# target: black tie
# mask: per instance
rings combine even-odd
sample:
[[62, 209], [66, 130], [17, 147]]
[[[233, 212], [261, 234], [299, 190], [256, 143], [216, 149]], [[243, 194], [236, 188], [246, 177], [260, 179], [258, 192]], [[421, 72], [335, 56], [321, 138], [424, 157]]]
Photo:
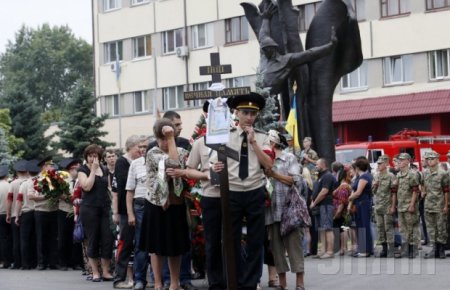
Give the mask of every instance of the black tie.
[[242, 180], [246, 179], [248, 176], [248, 150], [247, 135], [244, 131], [243, 135], [243, 139], [241, 147], [240, 155], [239, 172], [239, 176], [241, 179]]

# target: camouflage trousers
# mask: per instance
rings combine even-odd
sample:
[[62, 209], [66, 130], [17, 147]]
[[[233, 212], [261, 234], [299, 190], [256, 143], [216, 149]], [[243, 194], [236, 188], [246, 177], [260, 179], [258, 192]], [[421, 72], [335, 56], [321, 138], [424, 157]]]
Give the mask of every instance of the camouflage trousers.
[[405, 212], [398, 212], [400, 232], [403, 242], [407, 243], [411, 245], [417, 245], [420, 240], [420, 235], [418, 235], [419, 231], [418, 232], [419, 222], [419, 216], [417, 212], [417, 210], [415, 213]]
[[431, 243], [436, 243], [436, 242], [444, 244], [448, 243], [447, 242], [447, 235], [448, 237], [447, 228], [447, 215], [442, 213], [426, 212], [425, 213], [425, 217], [429, 239]]
[[386, 243], [390, 244], [394, 243], [394, 233], [393, 216], [389, 214], [379, 214], [377, 212], [375, 216], [378, 234], [378, 242], [381, 243]]

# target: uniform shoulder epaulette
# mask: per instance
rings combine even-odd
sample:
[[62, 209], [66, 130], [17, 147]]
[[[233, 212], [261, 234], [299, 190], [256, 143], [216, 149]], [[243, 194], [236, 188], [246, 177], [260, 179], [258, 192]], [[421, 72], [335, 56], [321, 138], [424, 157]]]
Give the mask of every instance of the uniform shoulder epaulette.
[[234, 127], [230, 129], [230, 132], [233, 132], [237, 130], [237, 129], [238, 128]]
[[267, 132], [264, 132], [266, 131], [260, 129], [254, 128], [254, 131], [258, 133], [267, 134]]

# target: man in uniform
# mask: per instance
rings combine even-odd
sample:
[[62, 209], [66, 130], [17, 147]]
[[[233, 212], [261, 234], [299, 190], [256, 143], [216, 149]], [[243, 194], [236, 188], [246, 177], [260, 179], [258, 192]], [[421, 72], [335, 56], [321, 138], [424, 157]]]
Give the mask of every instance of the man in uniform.
[[6, 206], [9, 189], [8, 176], [8, 165], [0, 165], [0, 259], [3, 263], [2, 268], [10, 268], [12, 261], [12, 244], [11, 229], [10, 225], [6, 222], [7, 216], [6, 211], [7, 213]]
[[[263, 169], [268, 169], [272, 167], [273, 161], [266, 152], [271, 152], [269, 139], [266, 134], [253, 128], [256, 117], [265, 104], [265, 100], [261, 95], [254, 93], [237, 96], [228, 100], [229, 107], [235, 109], [235, 113], [239, 121], [239, 125], [230, 131], [230, 140], [226, 145], [240, 153], [240, 161], [228, 159], [229, 188], [230, 207], [233, 233], [233, 239], [236, 261], [236, 266], [238, 277], [238, 289], [255, 289], [259, 281], [262, 266], [264, 234], [264, 205], [266, 180]], [[246, 218], [247, 235], [246, 242], [247, 258], [244, 260], [241, 254], [242, 220]], [[220, 162], [214, 156], [210, 159], [214, 163], [213, 168], [216, 173], [224, 169], [224, 164]]]
[[36, 243], [34, 202], [28, 198], [27, 192], [33, 188], [34, 188], [34, 181], [40, 170], [39, 166], [37, 166], [38, 160], [29, 160], [27, 166], [27, 170], [30, 176], [26, 181], [21, 184], [17, 198], [15, 223], [20, 226], [20, 235], [21, 243], [20, 241], [22, 262], [22, 269], [29, 270], [36, 267]]
[[[45, 270], [47, 266], [51, 269], [57, 269], [58, 258], [57, 251], [57, 234], [58, 232], [57, 217], [58, 204], [51, 204], [47, 198], [42, 193], [37, 191], [33, 187], [28, 189], [28, 199], [35, 201], [35, 224], [36, 234], [38, 270]], [[38, 165], [41, 169], [39, 179], [45, 171], [52, 169], [54, 165], [51, 157], [47, 157], [39, 162]]]
[[419, 220], [418, 211], [418, 202], [417, 204], [419, 189], [419, 184], [418, 175], [410, 169], [410, 164], [411, 156], [407, 153], [401, 153], [398, 157], [398, 165], [400, 170], [397, 174], [398, 186], [397, 196], [398, 202], [398, 213], [400, 225], [400, 232], [402, 236], [402, 253], [399, 257], [404, 256], [407, 252], [409, 258], [415, 258], [417, 251], [418, 240], [416, 228], [418, 225]]
[[433, 150], [425, 154], [425, 157], [428, 167], [424, 172], [424, 190], [422, 194], [425, 199], [425, 216], [428, 227], [429, 239], [433, 249], [425, 255], [425, 258], [433, 258], [437, 256], [442, 259], [445, 258], [444, 246], [447, 241], [447, 224], [448, 204], [449, 180], [449, 175], [443, 170], [439, 168], [439, 154]]
[[315, 175], [316, 169], [317, 160], [319, 159], [318, 155], [311, 147], [312, 142], [312, 138], [310, 137], [305, 137], [303, 141], [303, 147], [304, 149], [300, 152], [300, 156], [299, 157], [301, 165], [306, 166], [310, 171], [313, 177]]
[[379, 255], [380, 258], [387, 257], [391, 258], [394, 257], [394, 225], [393, 214], [395, 213], [396, 201], [396, 192], [397, 188], [396, 184], [395, 175], [388, 171], [389, 163], [389, 155], [382, 155], [377, 159], [378, 169], [378, 174], [375, 176], [372, 189], [373, 194], [376, 198], [376, 202], [374, 208], [379, 239], [378, 240], [382, 246], [382, 250]]
[[17, 178], [10, 183], [10, 189], [8, 194], [7, 209], [7, 222], [11, 224], [12, 237], [13, 245], [13, 257], [14, 263], [12, 267], [13, 269], [17, 269], [21, 268], [20, 233], [19, 226], [15, 223], [16, 213], [16, 207], [17, 199], [19, 191], [21, 184], [27, 180], [29, 176], [27, 170], [27, 161], [22, 159], [16, 162], [13, 167], [16, 173]]

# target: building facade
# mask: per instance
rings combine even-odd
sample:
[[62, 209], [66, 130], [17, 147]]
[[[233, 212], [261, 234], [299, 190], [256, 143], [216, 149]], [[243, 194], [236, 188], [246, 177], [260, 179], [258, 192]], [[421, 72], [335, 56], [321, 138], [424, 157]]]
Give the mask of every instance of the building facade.
[[[109, 114], [109, 119], [105, 122], [106, 138], [121, 147], [128, 136], [134, 134], [151, 135], [156, 111], [176, 110], [182, 117], [184, 123], [183, 136], [189, 137], [201, 112], [201, 101], [184, 101], [182, 92], [206, 89], [211, 77], [199, 75], [199, 67], [210, 64], [210, 52], [219, 52], [221, 64], [232, 64], [232, 73], [221, 76], [225, 87], [251, 86], [254, 90], [259, 59], [259, 44], [246, 20], [239, 0], [93, 0], [93, 19], [95, 62], [95, 86], [98, 99], [96, 112]], [[351, 0], [354, 4], [356, 14], [360, 27], [364, 61], [360, 68], [342, 78], [341, 82], [335, 91], [333, 116], [336, 136], [341, 142], [365, 140], [370, 136], [374, 139], [385, 139], [388, 135], [406, 127], [414, 129], [430, 130], [437, 134], [450, 134], [450, 55], [450, 39], [446, 30], [450, 25], [450, 0]], [[303, 44], [310, 23], [321, 2], [310, 0], [292, 0], [299, 10], [299, 27]], [[433, 109], [420, 110], [425, 102], [417, 103], [411, 100], [423, 100], [431, 95], [435, 96], [431, 101], [440, 103]], [[384, 114], [355, 114], [366, 110], [371, 111], [381, 110]], [[386, 105], [386, 100], [395, 100], [400, 106]], [[260, 0], [246, 0], [257, 5]]]

